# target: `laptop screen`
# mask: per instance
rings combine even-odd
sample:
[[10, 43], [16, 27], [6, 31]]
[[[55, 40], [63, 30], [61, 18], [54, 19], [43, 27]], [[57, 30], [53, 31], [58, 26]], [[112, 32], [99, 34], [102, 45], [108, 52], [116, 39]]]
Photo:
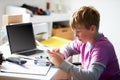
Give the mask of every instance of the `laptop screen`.
[[36, 47], [34, 36], [32, 23], [23, 23], [19, 24], [9, 25], [6, 26], [8, 38], [11, 51], [11, 53], [15, 53], [27, 50], [35, 49]]

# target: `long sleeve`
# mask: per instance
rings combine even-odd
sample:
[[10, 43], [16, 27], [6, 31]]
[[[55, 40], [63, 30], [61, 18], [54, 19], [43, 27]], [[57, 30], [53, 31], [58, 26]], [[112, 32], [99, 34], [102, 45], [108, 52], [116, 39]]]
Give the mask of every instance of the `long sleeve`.
[[66, 61], [64, 61], [61, 66], [60, 69], [64, 70], [66, 72], [71, 74], [74, 80], [98, 80], [103, 71], [104, 71], [105, 67], [104, 65], [100, 63], [96, 63], [92, 64], [88, 70], [84, 69], [83, 69], [72, 64]]
[[65, 59], [69, 57], [70, 56], [77, 54], [80, 54], [80, 51], [79, 46], [82, 44], [78, 44], [78, 41], [76, 40], [73, 41], [67, 44], [61, 48], [60, 47], [60, 52], [64, 55]]

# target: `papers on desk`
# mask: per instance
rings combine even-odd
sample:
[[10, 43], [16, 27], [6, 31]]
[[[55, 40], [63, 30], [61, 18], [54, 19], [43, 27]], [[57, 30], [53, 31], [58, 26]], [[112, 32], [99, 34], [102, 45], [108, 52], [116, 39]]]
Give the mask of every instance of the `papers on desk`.
[[54, 36], [50, 38], [41, 42], [42, 44], [50, 47], [59, 48], [66, 44], [67, 43], [71, 41], [72, 40], [65, 39], [60, 37]]
[[26, 64], [22, 65], [20, 65], [8, 62], [4, 62], [1, 67], [1, 72], [8, 73], [20, 74], [24, 74], [35, 75], [43, 75], [43, 76], [47, 75], [48, 72], [51, 67], [51, 65], [49, 66], [43, 66], [35, 65], [33, 60], [28, 60]]

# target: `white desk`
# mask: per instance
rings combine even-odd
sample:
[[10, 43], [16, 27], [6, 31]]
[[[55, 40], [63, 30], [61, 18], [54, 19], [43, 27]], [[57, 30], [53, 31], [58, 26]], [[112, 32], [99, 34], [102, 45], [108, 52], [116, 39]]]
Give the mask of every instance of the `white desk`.
[[34, 75], [20, 74], [6, 73], [0, 73], [0, 80], [51, 80], [57, 71], [58, 69], [57, 68], [55, 69], [56, 68], [51, 68], [47, 75], [46, 76], [38, 75]]
[[[47, 75], [45, 76], [40, 75], [36, 75], [22, 74], [8, 73], [4, 73], [0, 72], [0, 80], [54, 80], [63, 78], [66, 79], [68, 78], [68, 74], [62, 71], [57, 68], [52, 68], [54, 67], [50, 68], [50, 69]], [[10, 52], [10, 51], [9, 47], [1, 46], [0, 47], [0, 51], [2, 51], [5, 57], [6, 56], [7, 57], [11, 55]]]

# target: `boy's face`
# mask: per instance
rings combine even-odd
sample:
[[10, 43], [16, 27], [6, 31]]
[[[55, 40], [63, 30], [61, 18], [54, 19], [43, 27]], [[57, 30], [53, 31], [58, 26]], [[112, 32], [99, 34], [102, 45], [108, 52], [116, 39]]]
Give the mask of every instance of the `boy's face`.
[[80, 28], [76, 29], [73, 30], [75, 35], [78, 39], [79, 40], [84, 43], [86, 43], [86, 42], [91, 40], [93, 36], [94, 32], [94, 29], [90, 28], [89, 30], [84, 27], [85, 26], [78, 25], [79, 27]]

